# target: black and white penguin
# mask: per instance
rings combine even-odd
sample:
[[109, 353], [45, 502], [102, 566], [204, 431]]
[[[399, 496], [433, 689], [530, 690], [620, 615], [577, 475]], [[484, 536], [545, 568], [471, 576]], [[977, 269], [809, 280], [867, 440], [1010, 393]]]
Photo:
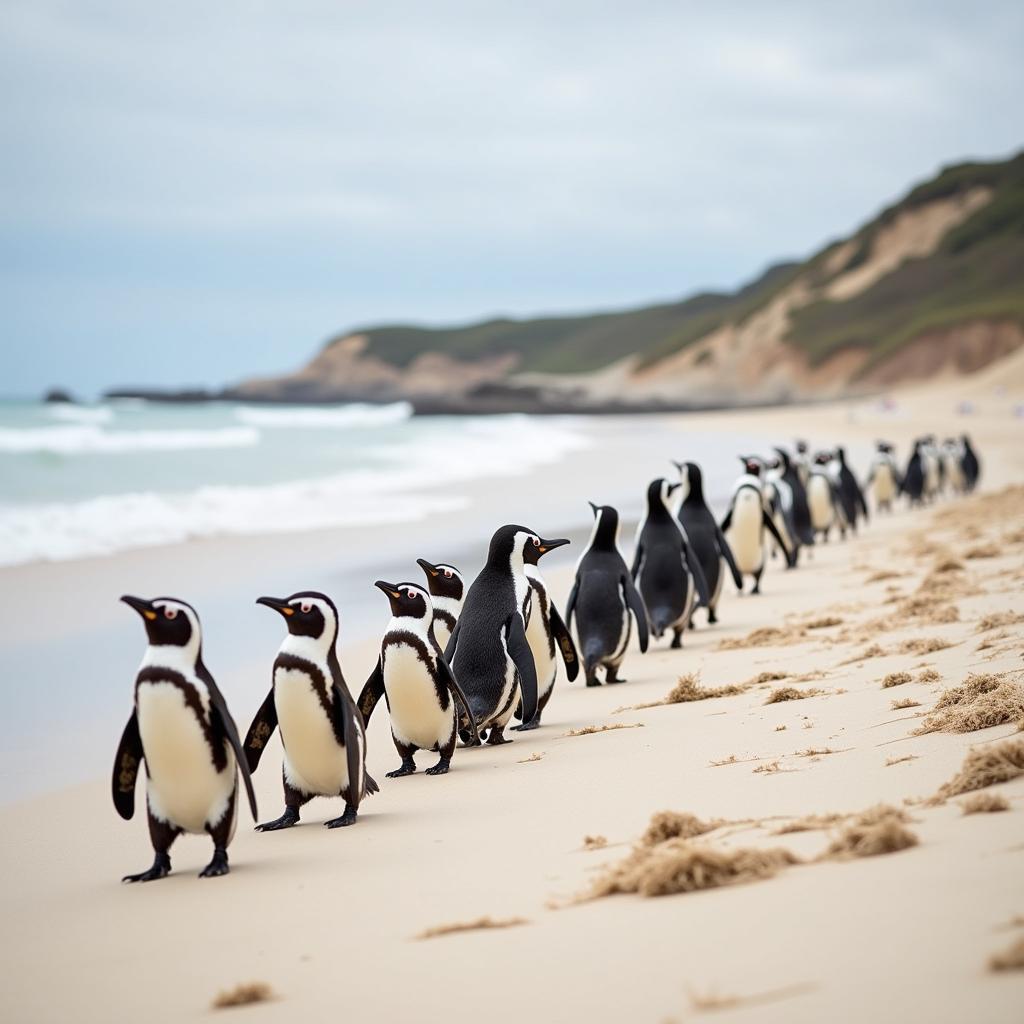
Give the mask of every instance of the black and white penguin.
[[822, 450], [815, 455], [807, 487], [808, 500], [814, 532], [826, 542], [833, 527], [837, 527], [843, 539], [846, 534], [847, 520], [838, 480], [838, 462], [833, 452]]
[[745, 472], [739, 477], [734, 485], [730, 506], [721, 524], [721, 529], [731, 549], [739, 572], [753, 577], [754, 583], [751, 594], [760, 594], [760, 582], [765, 563], [765, 529], [786, 554], [788, 564], [792, 564], [792, 555], [765, 505], [758, 464], [745, 461]]
[[946, 481], [953, 493], [957, 495], [963, 494], [966, 490], [966, 479], [963, 469], [964, 449], [960, 441], [955, 438], [946, 438], [941, 447], [941, 456], [944, 467]]
[[[524, 562], [531, 593], [531, 610], [526, 629], [527, 639], [533, 654], [538, 683], [538, 707], [531, 727], [539, 725], [542, 714], [550, 699], [557, 676], [558, 660], [564, 661], [568, 681], [574, 681], [579, 672], [579, 660], [573, 640], [552, 599], [546, 583], [538, 567], [539, 559], [550, 550], [570, 543], [567, 539], [547, 541], [541, 548], [528, 543], [524, 550]], [[525, 727], [519, 724], [512, 729], [520, 730]], [[517, 717], [522, 717], [521, 706], [517, 711]]]
[[905, 471], [900, 482], [900, 493], [905, 494], [911, 506], [921, 505], [924, 495], [924, 467], [920, 441], [915, 441], [912, 452]]
[[798, 439], [794, 441], [795, 450], [795, 454], [793, 458], [793, 463], [806, 489], [808, 483], [811, 470], [811, 464], [810, 447], [807, 441], [802, 439]]
[[433, 611], [433, 625], [435, 637], [443, 652], [460, 615], [464, 596], [464, 581], [459, 571], [453, 566], [445, 563], [433, 564], [421, 558], [416, 561], [426, 575]]
[[278, 819], [256, 826], [258, 831], [274, 831], [295, 825], [300, 820], [300, 808], [315, 796], [341, 797], [346, 801], [342, 816], [324, 822], [328, 829], [355, 824], [362, 797], [377, 792], [379, 787], [365, 769], [366, 740], [362, 719], [345, 682], [336, 651], [339, 623], [337, 608], [325, 594], [305, 590], [286, 598], [260, 597], [257, 601], [284, 616], [288, 631], [273, 664], [271, 690], [250, 726], [244, 745], [250, 769], [255, 772], [266, 744], [276, 727], [280, 727], [283, 752], [284, 813]]
[[865, 487], [873, 496], [877, 511], [890, 511], [893, 503], [899, 491], [901, 477], [894, 458], [892, 445], [884, 441], [877, 441], [876, 452], [871, 464]]
[[135, 786], [142, 760], [146, 763], [148, 825], [156, 859], [147, 871], [123, 877], [124, 882], [144, 882], [162, 878], [171, 871], [169, 848], [181, 832], [207, 833], [214, 842], [214, 856], [199, 877], [221, 876], [229, 872], [227, 848], [235, 830], [238, 774], [242, 775], [254, 821], [257, 817], [256, 799], [237, 729], [214, 679], [203, 662], [201, 625], [197, 613], [188, 603], [165, 596], [149, 600], [127, 595], [120, 598], [144, 619], [148, 643], [135, 682], [134, 709], [124, 729], [116, 755], [112, 779], [112, 794], [116, 810], [125, 820], [133, 818]]
[[738, 590], [742, 590], [742, 578], [728, 543], [706, 502], [703, 490], [702, 471], [695, 462], [674, 463], [680, 473], [683, 498], [678, 511], [678, 519], [684, 530], [703, 572], [709, 594], [707, 607], [709, 625], [717, 622], [717, 604], [721, 593], [724, 576], [722, 561], [726, 563]]
[[[547, 544], [536, 533], [522, 526], [508, 525], [497, 530], [491, 539], [486, 563], [468, 590], [461, 615], [445, 649], [445, 657], [467, 696], [471, 712], [481, 734], [487, 729], [487, 744], [494, 745], [508, 742], [502, 733], [521, 699], [525, 728], [532, 728], [537, 709], [538, 694], [536, 668], [526, 635], [526, 627], [531, 605], [531, 591], [525, 571], [524, 548], [529, 544], [541, 549]], [[463, 724], [459, 732], [464, 742], [475, 742]]]
[[589, 541], [577, 565], [574, 582], [566, 606], [566, 624], [571, 628], [574, 614], [580, 654], [588, 687], [601, 685], [596, 673], [599, 667], [605, 670], [605, 682], [610, 684], [625, 682], [617, 675], [631, 635], [631, 616], [636, 622], [641, 652], [646, 652], [648, 645], [648, 624], [645, 606], [618, 547], [619, 515], [614, 507], [591, 504], [595, 519]]
[[756, 461], [762, 483], [764, 502], [779, 533], [785, 542], [784, 546], [773, 543], [772, 558], [777, 557], [780, 553], [786, 558], [788, 570], [796, 568], [802, 543], [796, 529], [794, 517], [794, 497], [788, 482], [783, 479], [783, 466], [781, 458], [777, 456], [767, 460], [756, 457], [743, 457], [744, 463]]
[[967, 434], [961, 434], [960, 442], [963, 448], [962, 466], [967, 492], [974, 491], [980, 477], [981, 467], [980, 460]]
[[927, 435], [919, 440], [923, 477], [923, 497], [925, 501], [930, 502], [936, 500], [941, 491], [943, 482], [942, 465], [942, 460], [933, 435]]
[[639, 524], [632, 573], [633, 579], [646, 607], [649, 626], [655, 637], [659, 638], [668, 630], [672, 630], [671, 648], [682, 647], [682, 636], [698, 603], [707, 607], [710, 599], [707, 582], [696, 555], [672, 509], [670, 496], [680, 485], [659, 477], [650, 483], [646, 492], [644, 517]]
[[838, 464], [837, 473], [837, 483], [843, 502], [844, 512], [852, 530], [856, 534], [858, 517], [862, 517], [866, 523], [869, 518], [868, 507], [863, 493], [855, 476], [846, 462], [845, 448], [838, 445], [835, 449], [835, 456]]
[[[386, 774], [391, 779], [416, 773], [414, 754], [419, 748], [439, 753], [439, 761], [425, 772], [430, 776], [448, 773], [456, 742], [461, 709], [468, 709], [468, 702], [443, 655], [434, 631], [435, 613], [428, 593], [414, 584], [377, 581], [374, 585], [388, 597], [392, 615], [382, 640], [380, 656], [357, 701], [365, 728], [380, 698], [384, 696], [389, 712], [393, 739], [402, 762], [399, 768]], [[475, 734], [475, 723], [467, 717], [467, 727]]]
[[810, 514], [807, 499], [805, 478], [786, 450], [778, 446], [774, 450], [778, 456], [780, 464], [781, 479], [788, 485], [792, 496], [792, 515], [793, 531], [800, 544], [806, 546], [814, 546], [814, 534], [810, 522]]

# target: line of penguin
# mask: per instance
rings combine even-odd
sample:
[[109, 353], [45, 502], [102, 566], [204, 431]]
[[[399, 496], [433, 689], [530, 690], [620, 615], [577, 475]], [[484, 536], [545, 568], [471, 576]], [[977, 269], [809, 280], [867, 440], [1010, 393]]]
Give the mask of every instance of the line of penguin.
[[418, 559], [427, 584], [376, 582], [391, 611], [375, 668], [354, 701], [337, 658], [339, 611], [327, 595], [310, 590], [256, 601], [281, 616], [286, 632], [273, 664], [270, 689], [243, 739], [203, 658], [201, 623], [193, 606], [174, 598], [121, 598], [142, 617], [148, 641], [135, 682], [134, 707], [117, 748], [112, 783], [114, 806], [123, 818], [132, 819], [137, 778], [143, 764], [147, 781], [147, 816], [155, 860], [146, 871], [125, 876], [124, 882], [151, 881], [171, 872], [170, 846], [182, 832], [208, 834], [215, 852], [200, 877], [225, 875], [238, 813], [240, 775], [254, 822], [258, 812], [251, 778], [275, 729], [281, 732], [284, 813], [255, 827], [267, 833], [299, 823], [302, 807], [315, 797], [343, 798], [343, 814], [324, 822], [331, 829], [355, 824], [362, 801], [380, 788], [366, 770], [366, 726], [383, 696], [400, 765], [388, 777], [413, 775], [417, 750], [438, 754], [427, 775], [447, 774], [457, 745], [502, 744], [513, 716], [518, 730], [536, 730], [552, 694], [560, 659], [572, 681], [582, 665], [586, 685], [615, 684], [635, 625], [641, 652], [670, 632], [672, 648], [679, 648], [699, 606], [714, 624], [726, 570], [740, 593], [749, 575], [758, 594], [769, 547], [795, 569], [802, 553], [837, 530], [842, 538], [868, 516], [867, 489], [877, 510], [888, 510], [901, 494], [914, 506], [935, 500], [944, 489], [959, 493], [973, 491], [981, 472], [977, 454], [966, 436], [939, 444], [930, 436], [916, 440], [905, 470], [899, 470], [892, 445], [880, 440], [863, 489], [858, 483], [841, 447], [810, 453], [807, 442], [797, 441], [793, 455], [779, 447], [769, 459], [745, 455], [725, 518], [718, 523], [705, 501], [701, 468], [694, 462], [675, 463], [680, 480], [657, 479], [648, 486], [631, 568], [618, 550], [619, 515], [615, 507], [591, 504], [594, 523], [561, 618], [538, 567], [539, 558], [569, 541], [544, 538], [526, 526], [504, 525], [491, 538], [485, 565], [469, 588], [455, 566]]

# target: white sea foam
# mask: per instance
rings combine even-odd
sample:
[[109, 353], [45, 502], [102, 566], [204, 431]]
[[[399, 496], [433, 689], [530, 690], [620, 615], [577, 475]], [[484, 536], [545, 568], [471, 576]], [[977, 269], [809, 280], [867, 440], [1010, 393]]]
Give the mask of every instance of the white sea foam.
[[139, 492], [103, 495], [80, 501], [0, 505], [0, 565], [104, 555], [121, 550], [229, 534], [267, 534], [346, 526], [413, 521], [465, 507], [470, 498], [459, 490], [459, 483], [520, 475], [540, 464], [554, 462], [589, 443], [563, 421], [520, 416], [452, 422], [413, 421], [398, 442], [374, 447], [372, 468], [355, 468], [331, 475], [264, 485], [206, 486], [178, 493]]
[[265, 407], [239, 406], [234, 413], [236, 419], [245, 424], [270, 428], [337, 428], [372, 427], [403, 422], [412, 416], [413, 408], [408, 402], [395, 402], [382, 405], [356, 403], [333, 407]]
[[110, 423], [114, 417], [114, 411], [106, 406], [82, 406], [69, 403], [53, 403], [47, 407], [50, 416], [54, 419], [70, 423], [93, 424]]
[[63, 426], [19, 428], [0, 428], [0, 453], [50, 453], [66, 455], [93, 453], [112, 454], [145, 451], [169, 451], [247, 447], [257, 445], [260, 439], [260, 432], [252, 427], [230, 427], [207, 429], [125, 430], [106, 430], [95, 423]]

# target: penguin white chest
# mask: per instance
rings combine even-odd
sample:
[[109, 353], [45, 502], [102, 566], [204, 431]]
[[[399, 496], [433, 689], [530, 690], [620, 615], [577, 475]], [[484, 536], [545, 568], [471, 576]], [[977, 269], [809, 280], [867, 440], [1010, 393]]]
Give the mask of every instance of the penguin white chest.
[[745, 573], [756, 573], [763, 564], [763, 544], [762, 533], [763, 509], [760, 498], [754, 491], [747, 489], [736, 495], [728, 538], [738, 569]]
[[329, 711], [325, 709], [309, 675], [302, 670], [278, 668], [274, 675], [275, 703], [285, 754], [285, 771], [290, 783], [305, 792], [323, 795], [336, 795], [349, 784], [346, 753], [336, 739]]
[[535, 597], [535, 604], [525, 633], [534, 659], [537, 678], [539, 695], [546, 693], [554, 683], [556, 668], [556, 662], [550, 651], [548, 628], [541, 611], [540, 606]]
[[813, 528], [817, 530], [827, 529], [832, 524], [834, 512], [829, 482], [822, 474], [813, 474], [807, 486], [808, 504]]
[[406, 644], [387, 646], [384, 664], [384, 684], [387, 694], [393, 731], [399, 740], [429, 750], [440, 742], [448, 741], [454, 727], [454, 702], [450, 701], [446, 709], [441, 709], [435, 685], [428, 666], [424, 664], [414, 648]]
[[214, 825], [222, 819], [235, 787], [235, 765], [233, 753], [226, 748], [227, 765], [223, 771], [218, 772], [213, 761], [213, 753], [202, 725], [193, 708], [188, 706], [185, 695], [181, 688], [169, 682], [140, 683], [137, 694], [137, 711], [140, 735], [148, 768], [147, 792], [150, 807], [155, 816], [191, 832], [203, 832], [207, 824]]
[[876, 500], [880, 502], [888, 502], [893, 500], [895, 496], [895, 482], [891, 466], [886, 463], [883, 463], [877, 467], [874, 480], [874, 489]]

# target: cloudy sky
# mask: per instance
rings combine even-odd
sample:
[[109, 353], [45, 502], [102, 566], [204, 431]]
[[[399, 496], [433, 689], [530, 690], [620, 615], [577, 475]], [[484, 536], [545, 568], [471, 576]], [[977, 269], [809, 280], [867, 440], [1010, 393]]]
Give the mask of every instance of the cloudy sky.
[[1024, 145], [1024, 6], [1019, 3], [863, 2], [833, 14], [821, 2], [669, 3], [396, 2], [176, 3], [2, 0], [0, 20], [0, 326], [5, 357], [0, 393], [33, 393], [55, 383], [87, 393], [115, 384], [211, 384], [296, 366], [338, 329], [380, 321], [461, 322], [487, 315], [607, 308], [735, 286], [779, 258], [805, 255], [858, 223], [941, 165], [964, 157], [1003, 157]]

